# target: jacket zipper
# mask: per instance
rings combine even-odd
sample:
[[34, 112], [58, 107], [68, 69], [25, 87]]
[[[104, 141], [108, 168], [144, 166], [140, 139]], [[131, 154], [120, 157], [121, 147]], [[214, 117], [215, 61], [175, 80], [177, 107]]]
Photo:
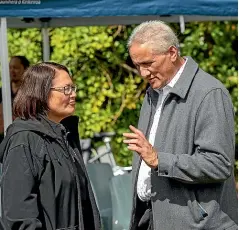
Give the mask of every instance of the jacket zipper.
[[[88, 185], [87, 186], [90, 194], [89, 194], [91, 198], [90, 199], [91, 203], [96, 207], [93, 210], [93, 214], [96, 219], [94, 221], [95, 227], [97, 226], [100, 228], [96, 230], [100, 230], [101, 228], [101, 222], [99, 212], [95, 212], [95, 210], [98, 210], [97, 204], [96, 204], [93, 191], [90, 183], [88, 183]], [[90, 179], [87, 173], [87, 170], [84, 163], [83, 164], [83, 159], [80, 154], [76, 154], [75, 150], [72, 147], [72, 150], [75, 156], [76, 160], [82, 168], [83, 172], [85, 173], [85, 177], [86, 177], [88, 181], [90, 181]], [[75, 145], [75, 146], [77, 149], [79, 148]], [[98, 220], [98, 223], [96, 223], [96, 220]], [[93, 199], [93, 200], [91, 199], [92, 197]]]
[[[73, 162], [77, 161], [80, 166], [81, 167], [84, 174], [88, 181], [90, 181], [89, 177], [88, 176], [86, 168], [84, 164], [81, 163], [83, 163], [83, 159], [78, 159], [82, 157], [81, 156], [76, 154], [76, 153], [73, 147], [71, 149], [74, 154], [74, 157], [69, 151], [69, 143], [67, 139], [67, 137], [65, 137], [65, 145], [67, 148], [67, 150], [73, 161]], [[99, 213], [95, 213], [95, 210], [93, 210], [93, 215], [97, 218], [99, 222], [97, 224], [96, 222], [96, 218], [94, 221], [94, 225], [96, 226], [98, 225], [101, 229], [101, 223]], [[80, 192], [80, 183], [78, 179], [78, 177], [76, 177], [78, 191]], [[83, 220], [83, 214], [81, 211], [82, 215], [80, 217], [79, 215], [79, 220], [82, 220], [80, 221], [79, 226], [80, 226], [80, 223], [84, 223]], [[80, 204], [78, 207], [78, 208], [80, 212], [81, 202], [81, 200], [79, 200], [79, 195], [78, 197], [78, 204]], [[91, 190], [91, 194], [93, 197], [94, 199], [94, 195], [91, 187], [91, 185], [89, 189], [89, 185], [88, 184], [88, 189]], [[97, 206], [95, 202], [95, 200], [90, 199], [90, 202], [94, 202], [95, 207], [97, 208]], [[84, 226], [82, 226], [81, 225], [82, 229], [84, 229]], [[73, 168], [74, 172], [76, 172], [75, 171]], [[74, 168], [74, 166], [72, 167]], [[77, 173], [76, 174], [77, 176]]]
[[[78, 204], [79, 220], [79, 229], [84, 229], [84, 225], [83, 214], [80, 210], [82, 209], [80, 209], [82, 205], [82, 204], [81, 200], [79, 196], [80, 192], [80, 183], [77, 177], [77, 173], [78, 174], [76, 170], [75, 171], [75, 167], [74, 165], [75, 161], [74, 156], [72, 156], [71, 152], [69, 150], [69, 143], [67, 139], [67, 136], [66, 136], [68, 133], [65, 135], [63, 135], [63, 138], [64, 146], [66, 149], [66, 150], [70, 156], [71, 160], [72, 158], [73, 164], [71, 161], [72, 170], [73, 168], [74, 177], [76, 182], [77, 190], [78, 194], [77, 195]], [[74, 154], [76, 155], [75, 151], [73, 149]]]

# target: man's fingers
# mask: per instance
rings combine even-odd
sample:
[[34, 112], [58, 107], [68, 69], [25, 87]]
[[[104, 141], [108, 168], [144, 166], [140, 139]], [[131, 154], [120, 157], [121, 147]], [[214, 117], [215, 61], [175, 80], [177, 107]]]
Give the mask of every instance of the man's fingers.
[[138, 135], [139, 134], [131, 133], [123, 133], [123, 135], [124, 137], [137, 139]]
[[128, 138], [122, 141], [126, 144], [128, 144], [128, 149], [132, 151], [136, 151], [140, 156], [145, 150], [145, 146], [147, 147], [148, 142], [145, 137], [143, 133], [138, 129], [131, 125], [129, 127], [132, 132], [133, 133], [123, 133], [123, 136]]
[[123, 133], [123, 136], [129, 138], [135, 138], [135, 139], [140, 137], [144, 139], [145, 139], [145, 137], [143, 133], [138, 129], [131, 125], [129, 126], [130, 130], [134, 133]]
[[124, 143], [129, 144], [134, 144], [140, 146], [141, 146], [141, 144], [138, 139], [126, 139], [128, 140], [123, 140]]
[[131, 131], [139, 135], [144, 138], [145, 138], [144, 134], [138, 129], [131, 125], [129, 127]]
[[141, 148], [136, 145], [132, 144], [128, 146], [128, 148], [129, 150], [137, 152], [140, 156], [141, 153], [140, 152]]

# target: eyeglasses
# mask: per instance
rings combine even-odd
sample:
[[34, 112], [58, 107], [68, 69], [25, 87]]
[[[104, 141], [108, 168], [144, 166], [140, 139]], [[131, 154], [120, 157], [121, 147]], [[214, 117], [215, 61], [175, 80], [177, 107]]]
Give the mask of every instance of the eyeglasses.
[[60, 87], [51, 87], [51, 89], [56, 91], [64, 93], [65, 95], [69, 95], [73, 93], [71, 92], [76, 92], [77, 90], [77, 86], [75, 85], [66, 85], [68, 86]]

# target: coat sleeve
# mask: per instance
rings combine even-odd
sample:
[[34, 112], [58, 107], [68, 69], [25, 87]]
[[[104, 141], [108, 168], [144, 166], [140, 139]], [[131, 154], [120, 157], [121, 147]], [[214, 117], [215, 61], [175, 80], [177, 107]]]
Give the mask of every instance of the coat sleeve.
[[29, 156], [30, 152], [28, 147], [23, 145], [18, 145], [8, 151], [3, 164], [2, 181], [2, 217], [7, 230], [19, 230], [19, 229], [23, 230], [27, 229], [28, 230], [42, 229], [42, 224], [38, 218], [39, 214], [38, 210], [37, 197], [37, 188], [34, 176], [34, 172], [32, 170], [32, 163]]
[[181, 181], [185, 183], [212, 183], [224, 181], [233, 173], [235, 148], [234, 117], [233, 107], [231, 101], [230, 96], [220, 89], [213, 89], [205, 96], [198, 109], [195, 120], [194, 147], [192, 155], [185, 154], [177, 155], [177, 154], [158, 152], [159, 161], [158, 172], [159, 176], [164, 176], [173, 178]]

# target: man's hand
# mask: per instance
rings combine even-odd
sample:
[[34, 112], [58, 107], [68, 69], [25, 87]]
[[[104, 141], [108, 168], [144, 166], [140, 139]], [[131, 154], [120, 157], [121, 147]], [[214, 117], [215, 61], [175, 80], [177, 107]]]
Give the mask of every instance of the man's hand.
[[152, 168], [156, 168], [158, 165], [158, 158], [157, 153], [152, 146], [148, 141], [142, 132], [138, 129], [131, 125], [129, 127], [132, 132], [133, 133], [123, 133], [123, 136], [127, 138], [123, 142], [127, 144], [128, 144], [128, 148], [129, 150], [136, 151], [142, 158], [148, 166]]

